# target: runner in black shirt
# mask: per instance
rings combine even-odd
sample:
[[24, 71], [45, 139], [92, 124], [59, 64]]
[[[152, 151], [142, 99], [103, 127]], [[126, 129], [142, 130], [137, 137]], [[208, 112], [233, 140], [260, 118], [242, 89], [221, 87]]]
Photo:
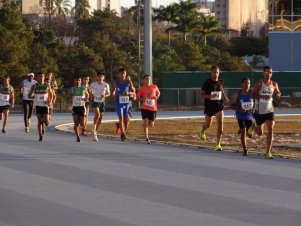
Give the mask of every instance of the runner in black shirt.
[[219, 79], [219, 66], [212, 66], [211, 71], [211, 78], [205, 81], [204, 85], [202, 87], [201, 93], [201, 97], [205, 99], [205, 108], [204, 112], [205, 116], [205, 121], [200, 132], [200, 137], [204, 142], [206, 139], [205, 130], [210, 128], [212, 121], [212, 117], [215, 116], [217, 123], [217, 139], [215, 149], [217, 152], [223, 150], [220, 144], [223, 130], [223, 123], [224, 113], [223, 111], [224, 107], [224, 103], [229, 101], [224, 92], [223, 87], [223, 81]]

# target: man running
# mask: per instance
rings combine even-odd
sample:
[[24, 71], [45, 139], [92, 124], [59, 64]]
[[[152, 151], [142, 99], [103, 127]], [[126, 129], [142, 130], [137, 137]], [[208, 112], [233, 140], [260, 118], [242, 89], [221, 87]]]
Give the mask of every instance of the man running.
[[36, 82], [34, 79], [34, 73], [30, 73], [26, 76], [28, 76], [28, 78], [22, 81], [20, 89], [23, 97], [23, 109], [24, 119], [25, 129], [25, 133], [29, 133], [29, 127], [31, 123], [31, 121], [30, 121], [33, 111], [34, 100], [30, 99], [29, 99], [28, 95], [31, 88]]
[[243, 149], [243, 154], [244, 156], [248, 156], [248, 151], [246, 147], [246, 137], [247, 135], [250, 139], [253, 135], [252, 127], [253, 123], [253, 111], [254, 103], [252, 97], [251, 99], [252, 93], [250, 89], [250, 79], [248, 78], [243, 78], [241, 81], [242, 86], [241, 90], [233, 94], [231, 101], [231, 109], [235, 110], [237, 112], [235, 112], [238, 123], [240, 130], [241, 138], [241, 142]]
[[56, 95], [56, 91], [58, 88], [58, 87], [57, 83], [55, 79], [53, 79], [53, 72], [50, 70], [48, 70], [46, 75], [45, 82], [49, 84], [52, 90], [52, 96], [53, 94], [52, 101], [49, 106], [49, 123], [51, 120], [51, 118], [53, 114], [54, 105], [55, 105], [57, 97]]
[[9, 76], [5, 76], [3, 79], [3, 83], [0, 87], [0, 120], [2, 120], [3, 116], [3, 112], [4, 114], [3, 125], [2, 129], [2, 133], [6, 133], [6, 130], [5, 130], [8, 119], [10, 103], [13, 110], [15, 101], [14, 94], [14, 90], [12, 86], [10, 84], [10, 78]]
[[145, 74], [144, 77], [144, 82], [143, 86], [139, 88], [137, 96], [139, 100], [142, 100], [141, 111], [141, 113], [143, 121], [143, 126], [145, 135], [146, 143], [149, 144], [151, 143], [149, 137], [149, 132], [148, 134], [149, 127], [153, 127], [156, 118], [157, 106], [157, 101], [160, 95], [160, 92], [157, 86], [151, 82], [151, 77], [149, 74]]
[[32, 86], [30, 91], [28, 95], [29, 98], [35, 100], [36, 112], [38, 123], [39, 141], [42, 141], [45, 133], [45, 128], [49, 123], [49, 107], [52, 102], [52, 96], [53, 98], [52, 90], [49, 84], [45, 82], [45, 77], [43, 73], [39, 72], [37, 75], [37, 83]]
[[130, 119], [129, 114], [129, 110], [131, 106], [130, 100], [130, 96], [136, 95], [135, 94], [135, 89], [131, 81], [127, 79], [127, 76], [126, 69], [122, 67], [122, 68], [119, 69], [119, 77], [113, 85], [113, 94], [116, 98], [116, 111], [119, 118], [119, 126], [121, 131], [121, 135], [120, 137], [122, 141], [126, 141], [126, 132], [129, 126]]
[[[90, 111], [89, 101], [87, 101], [86, 103], [85, 101], [86, 112], [84, 118], [84, 123], [82, 129], [81, 135], [83, 136], [87, 136], [86, 130], [86, 126], [88, 121], [89, 111], [90, 113], [89, 109]], [[87, 91], [89, 91], [89, 85], [90, 77], [88, 76], [84, 76], [82, 80], [82, 84]]]
[[281, 93], [277, 83], [271, 80], [272, 74], [272, 68], [269, 66], [265, 66], [263, 69], [263, 79], [257, 83], [253, 89], [252, 93], [255, 100], [255, 110], [254, 114], [256, 125], [255, 131], [260, 137], [263, 133], [263, 125], [265, 122], [267, 129], [267, 137], [266, 152], [265, 157], [272, 160], [273, 156], [271, 150], [273, 139], [273, 132], [275, 123], [274, 118], [273, 95], [275, 93], [277, 98], [281, 98]]
[[97, 81], [93, 82], [90, 86], [89, 91], [90, 89], [90, 94], [93, 101], [92, 106], [94, 110], [94, 125], [92, 129], [93, 139], [93, 140], [97, 142], [98, 140], [97, 133], [103, 117], [105, 110], [105, 99], [110, 96], [110, 89], [109, 85], [105, 82], [104, 81], [105, 77], [103, 72], [98, 72], [97, 75]]
[[222, 149], [221, 143], [221, 139], [223, 131], [223, 127], [224, 111], [223, 113], [224, 106], [224, 102], [228, 102], [229, 100], [225, 94], [223, 87], [223, 80], [219, 80], [220, 71], [218, 66], [211, 66], [211, 78], [205, 81], [202, 87], [201, 93], [201, 97], [205, 99], [205, 108], [204, 112], [205, 116], [205, 121], [202, 127], [200, 132], [200, 136], [201, 140], [206, 141], [206, 136], [205, 132], [211, 125], [212, 121], [212, 117], [215, 116], [217, 124], [217, 136], [215, 150], [220, 152]]
[[82, 141], [80, 140], [79, 131], [79, 125], [83, 126], [84, 122], [84, 118], [86, 113], [85, 102], [87, 102], [89, 97], [88, 91], [85, 88], [81, 83], [81, 78], [77, 76], [74, 80], [74, 86], [70, 89], [68, 91], [68, 95], [67, 93], [68, 98], [70, 98], [72, 102], [72, 112], [74, 124], [74, 129], [76, 136], [76, 141], [78, 142]]

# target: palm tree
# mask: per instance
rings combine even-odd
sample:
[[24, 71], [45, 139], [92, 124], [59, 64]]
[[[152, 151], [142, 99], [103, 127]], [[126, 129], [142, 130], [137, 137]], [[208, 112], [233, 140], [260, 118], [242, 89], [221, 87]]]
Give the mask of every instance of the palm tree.
[[89, 10], [91, 8], [88, 0], [76, 0], [75, 5], [75, 6], [72, 10], [76, 21], [77, 21], [89, 18], [90, 15]]
[[174, 4], [176, 3], [166, 6], [168, 7], [160, 6], [161, 7], [157, 10], [156, 11], [157, 15], [153, 18], [155, 20], [167, 22], [168, 26], [166, 30], [168, 33], [168, 43], [170, 46], [171, 34], [171, 24], [176, 18], [178, 14], [179, 9], [178, 4]]
[[53, 0], [38, 0], [40, 1], [40, 5], [43, 5], [44, 7], [45, 16], [48, 15], [48, 27], [50, 30], [51, 22], [51, 17], [53, 14]]
[[53, 14], [58, 15], [56, 16], [66, 18], [66, 16], [70, 14], [71, 10], [71, 4], [70, 0], [53, 0], [54, 6], [53, 10]]
[[198, 31], [204, 36], [204, 46], [208, 45], [207, 44], [207, 36], [216, 33], [218, 33], [220, 28], [220, 24], [217, 22], [215, 18], [211, 16], [206, 16], [204, 14], [201, 18], [201, 22], [200, 26], [202, 28]]

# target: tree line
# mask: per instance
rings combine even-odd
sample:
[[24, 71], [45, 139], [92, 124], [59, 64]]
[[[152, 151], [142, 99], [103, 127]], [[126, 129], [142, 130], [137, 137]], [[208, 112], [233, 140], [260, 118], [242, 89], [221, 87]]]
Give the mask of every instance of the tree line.
[[[141, 8], [135, 6], [125, 11], [120, 18], [115, 11], [107, 9], [99, 10], [89, 13], [90, 8], [88, 0], [78, 0], [72, 9], [70, 0], [40, 0], [44, 4], [44, 9], [33, 9], [31, 16], [23, 15], [20, 11], [20, 6], [12, 1], [0, 1], [0, 76], [9, 75], [14, 78], [12, 82], [19, 83], [23, 76], [29, 72], [52, 70], [61, 87], [71, 86], [74, 75], [88, 75], [93, 78], [99, 70], [104, 71], [109, 82], [114, 80], [119, 67], [126, 67], [136, 86], [141, 75], [138, 75], [139, 68], [143, 68], [139, 62], [139, 46], [138, 39], [139, 29], [137, 17], [140, 9], [143, 14], [143, 1], [140, 2]], [[252, 71], [252, 66], [246, 64], [240, 57], [246, 55], [259, 55], [267, 53], [267, 40], [252, 37], [246, 24], [241, 36], [230, 40], [226, 38], [219, 23], [211, 16], [199, 12], [197, 5], [188, 0], [173, 4], [153, 10], [153, 76], [156, 83], [160, 84], [161, 79], [164, 72], [181, 70], [194, 71], [199, 70], [204, 71], [209, 69], [212, 64], [218, 64], [222, 70], [233, 71]], [[69, 43], [64, 43], [65, 37], [69, 37]]]

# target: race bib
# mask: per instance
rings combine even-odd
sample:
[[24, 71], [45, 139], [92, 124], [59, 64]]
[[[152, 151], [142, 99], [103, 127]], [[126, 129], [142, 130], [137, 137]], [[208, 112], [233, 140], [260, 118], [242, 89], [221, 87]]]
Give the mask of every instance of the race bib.
[[129, 96], [121, 96], [123, 95], [119, 96], [119, 103], [122, 104], [128, 104], [129, 102]]
[[30, 90], [29, 88], [24, 87], [23, 94], [24, 95], [28, 96], [27, 95], [29, 94]]
[[48, 94], [36, 94], [37, 102], [46, 102], [48, 99]]
[[105, 99], [100, 96], [94, 96], [94, 102], [103, 102], [104, 100]]
[[155, 100], [153, 99], [146, 99], [145, 102], [146, 107], [147, 106], [154, 107], [155, 105]]
[[209, 99], [211, 100], [221, 100], [222, 94], [222, 92], [220, 91], [213, 91], [212, 90], [211, 95], [216, 95], [216, 97], [212, 98]]
[[79, 96], [74, 96], [73, 99], [73, 104], [79, 106], [83, 105], [84, 103], [83, 98], [85, 97]]
[[247, 111], [254, 109], [253, 108], [253, 102], [244, 102], [241, 104], [242, 108], [243, 109]]
[[1, 101], [6, 102], [10, 101], [9, 100], [9, 96], [10, 98], [9, 94], [1, 94]]

